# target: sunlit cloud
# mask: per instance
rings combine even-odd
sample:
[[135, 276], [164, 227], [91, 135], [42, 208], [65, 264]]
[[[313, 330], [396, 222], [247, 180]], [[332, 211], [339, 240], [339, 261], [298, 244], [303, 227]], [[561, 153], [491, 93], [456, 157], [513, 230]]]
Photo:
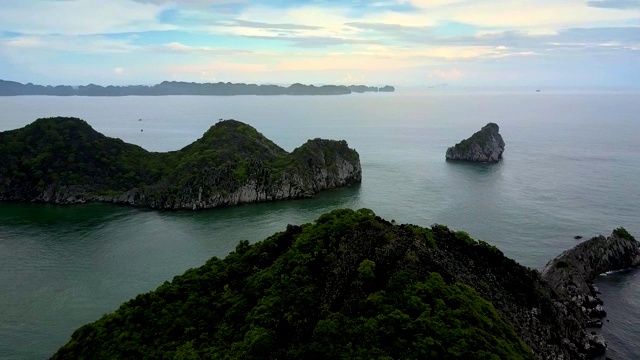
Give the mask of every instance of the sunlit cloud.
[[[169, 79], [199, 81], [230, 81], [284, 83], [303, 82], [367, 82], [424, 85], [437, 81], [472, 84], [511, 81], [532, 82], [587, 78], [592, 72], [588, 66], [594, 63], [603, 75], [597, 81], [624, 81], [637, 84], [640, 79], [640, 1], [630, 0], [431, 0], [323, 1], [302, 0], [287, 2], [231, 0], [114, 0], [107, 2], [96, 0], [24, 0], [0, 2], [0, 78], [34, 82], [107, 82], [147, 83]], [[13, 74], [21, 74], [22, 78], [12, 78]]]
[[620, 9], [635, 9], [640, 8], [640, 0], [599, 0], [597, 1], [589, 1], [588, 4], [593, 7], [607, 8]]
[[462, 77], [463, 77], [463, 73], [459, 69], [453, 68], [455, 69], [443, 70], [435, 70], [429, 73], [428, 77], [432, 79], [445, 80], [445, 81], [449, 80], [456, 80]]

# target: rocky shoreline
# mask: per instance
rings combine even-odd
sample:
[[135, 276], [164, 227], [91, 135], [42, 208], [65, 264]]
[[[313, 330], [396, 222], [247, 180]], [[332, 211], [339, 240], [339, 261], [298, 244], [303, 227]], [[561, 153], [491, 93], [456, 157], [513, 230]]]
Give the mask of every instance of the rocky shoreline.
[[[214, 187], [207, 183], [207, 178], [196, 178], [193, 185], [187, 188], [178, 189], [173, 186], [163, 185], [156, 185], [143, 188], [135, 188], [118, 194], [110, 195], [95, 194], [87, 186], [63, 186], [51, 185], [31, 201], [66, 205], [93, 202], [100, 202], [168, 210], [197, 210], [251, 203], [291, 199], [310, 198], [324, 190], [360, 184], [362, 171], [359, 161], [354, 163], [336, 154], [332, 154], [336, 157], [328, 158], [321, 156], [318, 163], [299, 168], [294, 171], [282, 174], [279, 179], [251, 178], [242, 184], [225, 188]], [[255, 171], [259, 173], [267, 170], [261, 164]], [[318, 140], [317, 141], [326, 143], [331, 140]]]
[[603, 302], [598, 296], [598, 289], [592, 284], [596, 277], [604, 273], [640, 266], [640, 250], [638, 242], [624, 228], [617, 228], [609, 237], [599, 236], [590, 239], [561, 254], [549, 262], [542, 271], [542, 277], [560, 296], [560, 302], [566, 307], [574, 307], [579, 309], [578, 318], [586, 333], [586, 340], [584, 347], [586, 355], [592, 357], [604, 354], [607, 347], [605, 339], [595, 332], [589, 332], [589, 328], [598, 328], [603, 326], [601, 319], [605, 317], [606, 313]]

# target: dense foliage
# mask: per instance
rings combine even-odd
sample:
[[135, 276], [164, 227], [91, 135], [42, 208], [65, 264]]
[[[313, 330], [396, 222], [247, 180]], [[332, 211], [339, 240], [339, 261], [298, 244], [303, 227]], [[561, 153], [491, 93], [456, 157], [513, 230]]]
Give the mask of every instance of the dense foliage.
[[454, 146], [455, 150], [464, 152], [468, 150], [473, 144], [477, 144], [481, 147], [485, 147], [483, 145], [490, 141], [492, 134], [498, 134], [499, 128], [497, 124], [493, 123], [488, 123], [479, 131], [473, 134], [471, 137], [464, 140]]
[[631, 241], [636, 241], [635, 237], [630, 234], [624, 227], [621, 227], [614, 229], [613, 233], [618, 236], [624, 239]]
[[[72, 190], [62, 192], [95, 199], [96, 196], [117, 196], [133, 189], [140, 189], [150, 203], [154, 197], [175, 197], [204, 188], [209, 196], [216, 192], [227, 193], [234, 191], [251, 180], [267, 188], [275, 181], [281, 179], [283, 173], [295, 173], [306, 174], [309, 166], [328, 166], [340, 155], [359, 163], [358, 154], [349, 148], [344, 141], [321, 140], [317, 139], [309, 142], [290, 154], [276, 145], [251, 126], [235, 120], [224, 120], [211, 127], [202, 138], [180, 150], [164, 153], [149, 152], [135, 145], [128, 144], [119, 139], [109, 138], [95, 131], [85, 121], [75, 118], [47, 118], [38, 120], [24, 128], [0, 133], [0, 200], [42, 201], [44, 193], [62, 187]], [[328, 155], [316, 162], [314, 152]]]
[[50, 184], [78, 185], [89, 184], [100, 190], [112, 189], [118, 191], [155, 182], [166, 169], [169, 163], [158, 158], [158, 154], [150, 153], [137, 146], [125, 143], [118, 139], [109, 138], [95, 131], [83, 120], [71, 118], [40, 119], [24, 128], [0, 133], [0, 181], [0, 189], [18, 184], [26, 189], [33, 188], [43, 189]]
[[70, 341], [54, 355], [54, 359], [390, 359], [533, 359], [532, 354], [490, 302], [482, 298], [477, 291], [447, 274], [425, 269], [431, 261], [418, 252], [437, 251], [437, 247], [456, 247], [501, 261], [502, 253], [485, 243], [477, 242], [464, 233], [454, 234], [440, 224], [431, 229], [410, 225], [395, 225], [378, 218], [369, 209], [356, 210], [337, 210], [322, 216], [312, 224], [289, 226], [285, 231], [252, 245], [243, 240], [225, 259], [212, 258], [202, 267], [189, 270], [152, 292], [138, 296], [121, 306], [117, 311], [75, 331]]

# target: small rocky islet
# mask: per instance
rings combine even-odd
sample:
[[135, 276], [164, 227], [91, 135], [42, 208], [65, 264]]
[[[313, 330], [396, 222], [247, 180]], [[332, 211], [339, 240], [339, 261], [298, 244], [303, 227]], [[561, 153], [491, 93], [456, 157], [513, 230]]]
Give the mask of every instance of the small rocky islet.
[[256, 202], [311, 197], [323, 190], [360, 183], [362, 175], [359, 154], [344, 141], [313, 139], [288, 153], [249, 125], [235, 120], [223, 120], [214, 125], [198, 140], [180, 150], [164, 153], [149, 152], [138, 146], [108, 137], [96, 131], [82, 119], [58, 117], [39, 119], [23, 128], [0, 133], [0, 201], [20, 201], [65, 204], [92, 202], [103, 202], [161, 209], [202, 209]]
[[494, 123], [489, 123], [476, 132], [470, 137], [447, 149], [445, 156], [446, 160], [489, 163], [496, 163], [500, 161], [505, 148], [505, 143], [502, 137], [499, 133], [499, 126]]

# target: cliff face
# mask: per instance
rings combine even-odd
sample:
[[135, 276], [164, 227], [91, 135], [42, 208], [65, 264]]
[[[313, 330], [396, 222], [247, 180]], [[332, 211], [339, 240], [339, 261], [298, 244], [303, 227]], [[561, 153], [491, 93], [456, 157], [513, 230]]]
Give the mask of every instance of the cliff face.
[[98, 201], [162, 209], [200, 209], [254, 202], [310, 197], [323, 190], [360, 183], [362, 174], [358, 154], [343, 141], [314, 139], [289, 154], [247, 124], [232, 120], [222, 121], [211, 128], [202, 138], [181, 150], [168, 153], [154, 153], [95, 132], [89, 125], [79, 119], [57, 118], [39, 120], [23, 129], [0, 133], [0, 171], [0, 196], [0, 200], [70, 204]]
[[182, 181], [189, 185], [178, 188], [170, 185], [160, 184], [141, 189], [134, 189], [115, 196], [99, 196], [94, 199], [100, 201], [162, 209], [190, 209], [195, 210], [248, 203], [311, 197], [324, 190], [361, 183], [362, 171], [357, 153], [349, 148], [345, 141], [315, 139], [308, 142], [291, 154], [290, 164], [283, 170], [273, 170], [263, 162], [255, 159], [249, 161], [246, 176], [239, 177], [235, 166], [225, 166], [221, 168], [202, 167]]
[[[606, 315], [603, 303], [597, 296], [597, 290], [593, 285], [593, 281], [599, 274], [640, 266], [640, 244], [622, 228], [614, 230], [610, 237], [599, 236], [586, 241], [563, 253], [549, 262], [542, 271], [542, 278], [550, 284], [561, 297], [561, 301], [567, 306], [573, 306], [581, 310], [578, 318], [584, 327], [601, 327], [603, 323], [599, 320]], [[586, 346], [592, 355], [598, 355], [606, 350], [606, 344], [600, 336], [589, 335]]]
[[489, 162], [494, 163], [499, 161], [502, 157], [505, 147], [505, 143], [499, 133], [499, 126], [494, 123], [488, 123], [479, 131], [475, 133], [469, 138], [459, 143], [452, 147], [448, 148], [446, 155], [446, 160], [458, 160], [476, 162]]

